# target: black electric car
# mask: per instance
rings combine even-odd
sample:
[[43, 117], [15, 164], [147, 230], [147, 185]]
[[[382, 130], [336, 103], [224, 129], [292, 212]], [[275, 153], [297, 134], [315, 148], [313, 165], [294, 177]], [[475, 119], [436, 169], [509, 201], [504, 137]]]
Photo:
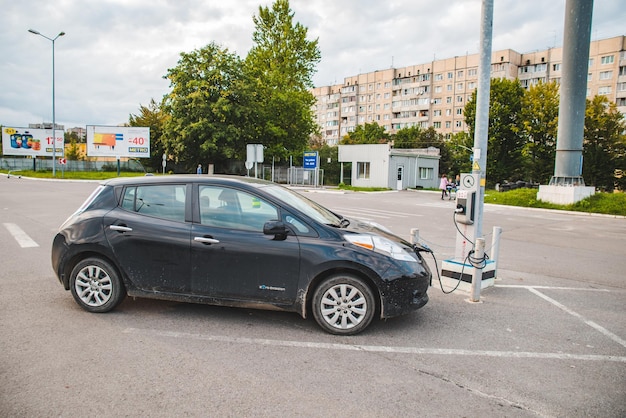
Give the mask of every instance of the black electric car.
[[227, 176], [148, 176], [110, 180], [100, 184], [78, 210], [61, 226], [52, 244], [52, 265], [60, 282], [81, 307], [91, 312], [106, 312], [117, 306], [127, 296], [140, 297], [238, 307], [253, 307], [297, 312], [305, 318], [311, 314], [324, 330], [332, 334], [351, 335], [363, 331], [375, 317], [388, 318], [408, 313], [426, 305], [431, 273], [420, 252], [424, 249], [392, 234], [381, 226], [340, 216], [286, 187], [254, 178]]

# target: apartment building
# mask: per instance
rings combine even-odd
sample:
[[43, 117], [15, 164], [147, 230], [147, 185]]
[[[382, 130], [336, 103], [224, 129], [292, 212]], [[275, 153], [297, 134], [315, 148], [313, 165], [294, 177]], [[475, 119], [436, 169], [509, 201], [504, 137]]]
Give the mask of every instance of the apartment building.
[[[313, 110], [323, 138], [329, 145], [336, 145], [342, 137], [353, 131], [357, 125], [376, 122], [392, 134], [405, 127], [419, 126], [423, 128], [432, 127], [449, 138], [452, 134], [467, 131], [462, 111], [478, 84], [479, 54], [454, 57], [406, 67], [388, 69], [346, 77], [343, 84], [317, 87], [311, 90], [317, 100]], [[604, 95], [617, 104], [620, 111], [626, 115], [626, 36], [621, 36], [591, 42], [587, 91], [587, 96]], [[527, 88], [540, 82], [559, 81], [561, 77], [562, 51], [562, 47], [522, 54], [510, 49], [492, 52], [491, 78], [519, 79], [523, 87]]]

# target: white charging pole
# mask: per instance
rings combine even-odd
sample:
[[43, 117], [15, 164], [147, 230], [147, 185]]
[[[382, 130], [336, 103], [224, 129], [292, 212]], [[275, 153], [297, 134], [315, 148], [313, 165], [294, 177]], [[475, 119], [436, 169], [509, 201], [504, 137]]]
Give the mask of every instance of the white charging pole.
[[[482, 223], [484, 203], [488, 138], [489, 110], [491, 70], [492, 31], [493, 25], [493, 0], [482, 0], [481, 22], [479, 78], [477, 90], [476, 109], [476, 122], [474, 144], [474, 155], [472, 173], [478, 175], [479, 185], [475, 203], [475, 220], [474, 229], [477, 248], [480, 239], [483, 244], [483, 253], [480, 257], [484, 256], [484, 242], [482, 230]], [[479, 302], [482, 281], [482, 268], [480, 262], [478, 267], [473, 269], [471, 302]], [[475, 257], [478, 257], [478, 247], [475, 251]]]

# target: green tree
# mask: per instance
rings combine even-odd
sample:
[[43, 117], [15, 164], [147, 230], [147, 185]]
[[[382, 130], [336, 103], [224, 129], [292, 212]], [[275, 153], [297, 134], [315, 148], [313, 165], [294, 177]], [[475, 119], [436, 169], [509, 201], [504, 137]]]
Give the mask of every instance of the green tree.
[[64, 132], [64, 139], [65, 143], [70, 145], [65, 149], [65, 157], [69, 160], [80, 160], [84, 159], [84, 156], [80, 149], [78, 145], [80, 139], [75, 132]]
[[371, 123], [366, 123], [363, 125], [357, 125], [354, 131], [343, 137], [339, 144], [345, 145], [358, 144], [383, 144], [390, 141], [390, 135], [385, 131], [385, 127], [380, 125], [376, 121]]
[[397, 131], [395, 135], [393, 135], [394, 148], [402, 149], [421, 148], [417, 145], [420, 141], [420, 136], [422, 129], [418, 126], [414, 126], [403, 128]]
[[624, 171], [624, 156], [626, 149], [626, 124], [621, 113], [617, 109], [616, 103], [612, 103], [604, 96], [595, 96], [591, 101], [587, 100], [584, 134], [583, 151], [583, 175], [586, 184], [594, 186], [603, 190], [611, 191], [622, 180], [616, 177], [616, 172]]
[[523, 94], [520, 116], [522, 134], [525, 139], [525, 143], [522, 149], [524, 168], [524, 179], [547, 184], [554, 172], [559, 105], [559, 86], [555, 81], [548, 83], [541, 83], [532, 86]]
[[473, 140], [469, 134], [465, 132], [460, 132], [453, 135], [445, 144], [447, 150], [448, 162], [446, 171], [440, 170], [440, 171], [452, 174], [468, 173], [472, 171], [472, 166], [470, 158], [472, 156]]
[[259, 7], [259, 15], [253, 17], [255, 28], [253, 35], [254, 45], [247, 55], [244, 68], [249, 81], [252, 94], [254, 111], [248, 125], [250, 129], [249, 135], [256, 143], [262, 143], [271, 154], [286, 157], [289, 152], [303, 152], [307, 146], [311, 135], [319, 130], [313, 116], [312, 107], [317, 101], [308, 88], [313, 87], [312, 78], [321, 56], [317, 40], [307, 40], [307, 28], [299, 23], [294, 23], [294, 13], [290, 10], [289, 0], [276, 0], [271, 7]]
[[[524, 141], [519, 127], [521, 123], [519, 119], [524, 91], [519, 80], [491, 79], [488, 133], [488, 151], [487, 156], [486, 179], [488, 186], [492, 186], [496, 183], [505, 180], [517, 180], [523, 178], [523, 167], [522, 152]], [[466, 105], [464, 111], [465, 120], [468, 126], [470, 134], [473, 138], [476, 121], [476, 97], [477, 91], [474, 91], [471, 98]]]
[[161, 105], [152, 98], [148, 106], [140, 105], [139, 114], [129, 114], [129, 126], [136, 127], [148, 127], [150, 130], [150, 156], [149, 160], [145, 165], [149, 166], [152, 171], [160, 171], [162, 167], [162, 156], [166, 151], [166, 145], [163, 136], [164, 125], [169, 116], [161, 109]]
[[243, 65], [239, 57], [213, 43], [189, 53], [182, 53], [176, 67], [169, 69], [166, 76], [171, 82], [171, 92], [165, 96], [161, 110], [170, 116], [164, 119], [162, 143], [168, 155], [172, 156], [185, 172], [193, 171], [199, 162], [210, 162], [218, 165], [231, 158], [243, 160], [246, 152], [245, 145], [249, 141], [244, 128], [249, 122], [248, 116], [250, 108], [245, 79], [241, 70]]

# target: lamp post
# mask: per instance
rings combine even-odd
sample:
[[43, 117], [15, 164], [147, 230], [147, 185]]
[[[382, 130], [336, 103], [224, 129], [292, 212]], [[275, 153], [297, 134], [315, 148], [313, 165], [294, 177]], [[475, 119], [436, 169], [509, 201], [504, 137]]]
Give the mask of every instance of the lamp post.
[[54, 178], [56, 175], [56, 132], [55, 109], [55, 55], [54, 50], [55, 44], [55, 40], [61, 36], [65, 36], [65, 32], [60, 32], [55, 38], [50, 38], [33, 29], [30, 29], [27, 31], [33, 34], [38, 35], [52, 42], [52, 115], [53, 135], [52, 142], [53, 154], [52, 173]]

